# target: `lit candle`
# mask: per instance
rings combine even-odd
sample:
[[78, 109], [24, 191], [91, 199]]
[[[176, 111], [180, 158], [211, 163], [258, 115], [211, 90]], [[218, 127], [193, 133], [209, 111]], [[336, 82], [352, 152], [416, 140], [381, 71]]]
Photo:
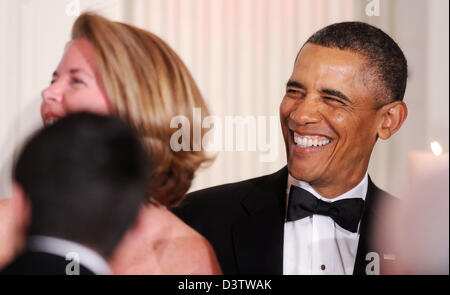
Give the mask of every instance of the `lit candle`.
[[432, 174], [437, 171], [441, 171], [444, 169], [448, 170], [449, 164], [449, 153], [442, 153], [442, 149], [441, 145], [437, 142], [433, 140], [430, 145], [432, 152], [422, 151], [413, 151], [409, 153], [409, 179], [411, 184], [425, 181]]

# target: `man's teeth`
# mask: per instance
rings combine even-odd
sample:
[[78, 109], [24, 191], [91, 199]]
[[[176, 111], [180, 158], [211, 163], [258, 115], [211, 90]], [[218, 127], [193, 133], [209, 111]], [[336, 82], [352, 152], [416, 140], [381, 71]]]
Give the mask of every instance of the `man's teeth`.
[[323, 146], [329, 143], [331, 141], [330, 140], [324, 137], [320, 136], [304, 136], [297, 134], [299, 133], [294, 133], [294, 140], [297, 145], [303, 148], [307, 147], [316, 146]]

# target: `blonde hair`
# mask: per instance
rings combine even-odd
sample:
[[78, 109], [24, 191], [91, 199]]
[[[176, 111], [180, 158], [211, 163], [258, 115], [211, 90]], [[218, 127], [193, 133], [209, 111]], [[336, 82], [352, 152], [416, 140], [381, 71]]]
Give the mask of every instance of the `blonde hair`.
[[94, 47], [96, 60], [114, 114], [132, 126], [142, 138], [148, 150], [154, 169], [152, 176], [150, 197], [159, 203], [169, 207], [174, 206], [180, 202], [189, 188], [195, 173], [201, 164], [213, 160], [202, 151], [183, 151], [175, 152], [170, 147], [170, 138], [174, 131], [170, 126], [171, 118], [181, 115], [188, 118], [190, 122], [190, 143], [192, 148], [193, 132], [193, 108], [201, 108], [202, 115], [209, 116], [209, 111], [195, 82], [185, 65], [175, 52], [162, 40], [152, 33], [124, 23], [110, 21], [103, 17], [92, 13], [84, 13], [77, 18], [72, 30], [72, 40], [83, 38], [87, 39]]

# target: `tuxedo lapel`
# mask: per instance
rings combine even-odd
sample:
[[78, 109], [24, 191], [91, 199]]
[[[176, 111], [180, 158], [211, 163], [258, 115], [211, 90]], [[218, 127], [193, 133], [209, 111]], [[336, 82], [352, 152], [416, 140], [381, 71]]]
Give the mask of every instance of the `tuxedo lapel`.
[[360, 226], [360, 235], [354, 268], [353, 275], [364, 275], [367, 262], [366, 261], [366, 256], [368, 252], [369, 240], [370, 232], [369, 234], [370, 226], [370, 222], [373, 218], [374, 214], [373, 209], [375, 194], [375, 187], [369, 176], [369, 181], [367, 194], [365, 200], [365, 204]]
[[232, 226], [233, 243], [238, 270], [240, 274], [282, 274], [283, 268], [283, 249], [284, 227], [287, 174], [287, 166], [283, 169], [268, 177], [264, 182], [256, 184], [246, 197], [241, 202], [243, 209], [247, 212], [247, 216], [236, 222]]

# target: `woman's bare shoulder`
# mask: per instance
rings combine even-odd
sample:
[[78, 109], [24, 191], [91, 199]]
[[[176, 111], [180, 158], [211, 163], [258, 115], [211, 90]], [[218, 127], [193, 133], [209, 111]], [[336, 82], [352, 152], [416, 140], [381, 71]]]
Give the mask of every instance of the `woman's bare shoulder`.
[[160, 254], [167, 264], [172, 266], [176, 272], [185, 274], [187, 270], [190, 274], [222, 274], [213, 248], [207, 239], [186, 224], [169, 210], [161, 207], [152, 208], [157, 211], [158, 221], [166, 225], [161, 227], [158, 236], [161, 242]]
[[125, 274], [178, 274], [182, 275], [193, 274], [202, 274], [206, 275], [215, 274], [222, 274], [213, 249], [209, 242], [201, 235], [182, 221], [168, 210], [159, 206], [151, 205], [143, 208], [139, 216], [138, 221], [134, 228], [128, 233], [121, 245], [114, 261], [115, 272]]

